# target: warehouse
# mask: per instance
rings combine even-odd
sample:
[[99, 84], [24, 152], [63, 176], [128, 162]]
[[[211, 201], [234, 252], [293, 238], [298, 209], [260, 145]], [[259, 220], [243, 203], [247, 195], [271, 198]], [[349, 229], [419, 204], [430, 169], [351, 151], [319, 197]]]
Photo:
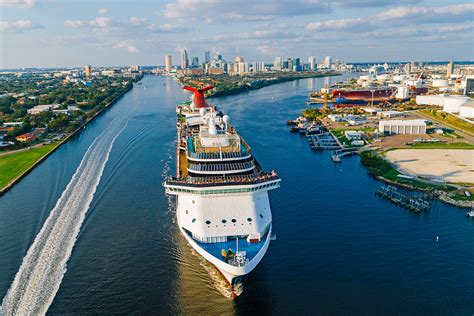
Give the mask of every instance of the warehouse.
[[379, 121], [379, 132], [386, 134], [426, 134], [426, 124], [424, 120], [415, 119], [417, 120], [393, 120]]

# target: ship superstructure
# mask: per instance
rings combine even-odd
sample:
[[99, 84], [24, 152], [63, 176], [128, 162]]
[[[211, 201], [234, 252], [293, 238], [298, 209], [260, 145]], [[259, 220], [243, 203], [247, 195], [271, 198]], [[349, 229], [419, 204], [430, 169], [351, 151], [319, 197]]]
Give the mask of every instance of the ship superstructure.
[[264, 172], [252, 154], [249, 146], [229, 122], [229, 117], [221, 112], [215, 107], [206, 103], [203, 93], [212, 87], [201, 89], [183, 87], [195, 94], [192, 101], [178, 106], [177, 110], [178, 120], [177, 173], [175, 177], [169, 177], [165, 183], [166, 193], [177, 196], [177, 222], [182, 233], [192, 247], [207, 260], [217, 267], [231, 285], [237, 277], [250, 273], [262, 259], [268, 248], [272, 231], [272, 215], [267, 191], [280, 187], [280, 180], [275, 172]]

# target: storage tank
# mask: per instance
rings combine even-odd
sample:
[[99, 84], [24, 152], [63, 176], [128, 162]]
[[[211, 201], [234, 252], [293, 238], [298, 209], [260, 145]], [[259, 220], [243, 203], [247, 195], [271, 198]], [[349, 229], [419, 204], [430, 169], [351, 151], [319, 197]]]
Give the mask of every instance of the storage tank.
[[444, 100], [443, 112], [444, 111], [450, 113], [459, 113], [461, 105], [465, 104], [469, 99], [468, 97], [464, 96], [446, 96]]
[[448, 80], [444, 79], [433, 79], [432, 82], [432, 87], [445, 87], [449, 85], [448, 82]]
[[393, 81], [395, 81], [400, 82], [405, 80], [406, 79], [406, 75], [394, 75], [393, 77]]
[[474, 101], [470, 100], [472, 101], [469, 101], [460, 106], [460, 111], [459, 115], [462, 117], [470, 119], [474, 119]]

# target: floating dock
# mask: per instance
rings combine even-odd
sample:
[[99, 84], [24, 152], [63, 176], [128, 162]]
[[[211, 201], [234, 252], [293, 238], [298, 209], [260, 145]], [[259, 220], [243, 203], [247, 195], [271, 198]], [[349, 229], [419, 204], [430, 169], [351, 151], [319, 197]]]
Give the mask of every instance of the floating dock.
[[390, 185], [382, 185], [375, 193], [375, 194], [407, 209], [415, 213], [428, 212], [432, 207], [432, 200], [424, 196], [417, 196], [403, 193], [395, 187]]

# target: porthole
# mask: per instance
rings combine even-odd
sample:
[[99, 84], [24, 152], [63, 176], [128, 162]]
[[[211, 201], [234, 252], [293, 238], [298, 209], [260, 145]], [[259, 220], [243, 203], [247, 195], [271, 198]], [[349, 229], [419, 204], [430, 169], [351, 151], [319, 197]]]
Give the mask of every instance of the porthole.
[[224, 224], [227, 222], [224, 218], [222, 221], [223, 225]]
[[211, 221], [207, 220], [205, 223], [208, 225], [212, 224], [211, 223]]
[[258, 215], [262, 218], [263, 218], [263, 215], [261, 214]]
[[192, 223], [195, 223], [196, 222], [196, 218], [193, 218], [192, 221]]
[[247, 221], [250, 222], [252, 221], [252, 218], [247, 218]]
[[232, 219], [232, 221], [231, 219], [232, 223], [236, 223], [236, 219]]

